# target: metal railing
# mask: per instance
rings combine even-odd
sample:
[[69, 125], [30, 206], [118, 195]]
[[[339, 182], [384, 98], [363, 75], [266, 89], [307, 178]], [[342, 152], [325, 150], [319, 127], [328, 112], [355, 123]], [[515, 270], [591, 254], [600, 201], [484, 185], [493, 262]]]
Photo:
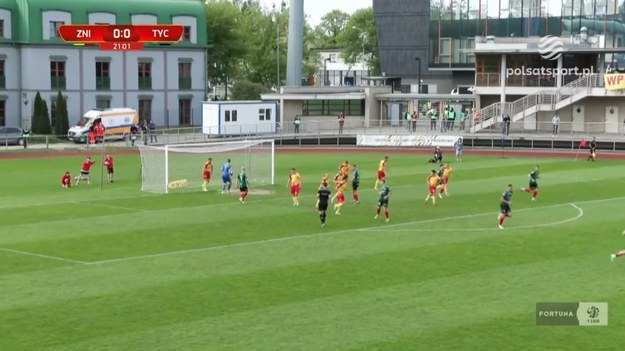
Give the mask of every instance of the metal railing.
[[603, 83], [601, 74], [591, 74], [578, 78], [556, 90], [541, 90], [533, 94], [524, 97], [513, 102], [500, 102], [492, 104], [474, 113], [473, 119], [474, 123], [474, 132], [478, 131], [482, 128], [488, 128], [492, 122], [493, 118], [507, 114], [510, 116], [513, 121], [521, 119], [540, 111], [553, 111], [575, 102], [587, 96], [592, 88], [602, 86]]

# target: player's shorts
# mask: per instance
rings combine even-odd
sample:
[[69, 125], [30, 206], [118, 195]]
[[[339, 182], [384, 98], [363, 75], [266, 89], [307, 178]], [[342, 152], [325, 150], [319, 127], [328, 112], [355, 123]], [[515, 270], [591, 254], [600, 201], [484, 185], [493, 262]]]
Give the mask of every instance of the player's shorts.
[[292, 185], [291, 188], [291, 195], [294, 196], [298, 196], [300, 192], [300, 185], [298, 184], [296, 185]]
[[226, 176], [222, 175], [222, 179], [223, 183], [230, 183], [231, 181], [231, 180], [230, 176]]
[[359, 184], [359, 182], [353, 182], [352, 185], [352, 189], [354, 192], [358, 190]]
[[113, 167], [107, 167], [107, 173], [110, 174], [114, 174], [114, 170]]
[[430, 195], [435, 195], [437, 187], [438, 186], [434, 186], [430, 185], [429, 187], [429, 191]]
[[211, 177], [211, 172], [203, 172], [203, 179], [209, 181]]
[[69, 180], [66, 180], [62, 181], [62, 185], [65, 186], [70, 186], [71, 184], [71, 180], [67, 179]]
[[342, 194], [338, 194], [337, 196], [337, 200], [339, 203], [343, 203], [345, 201], [345, 197], [344, 194], [340, 193]]
[[242, 192], [246, 192], [248, 191], [248, 187], [246, 185], [245, 187], [241, 187], [238, 189]]
[[377, 179], [380, 180], [384, 178], [385, 178], [385, 172], [383, 171], [378, 171]]
[[529, 184], [529, 188], [530, 190], [534, 190], [538, 188], [538, 184], [535, 182], [530, 182]]
[[380, 199], [378, 203], [378, 207], [388, 207], [389, 201], [389, 199]]
[[462, 156], [463, 154], [463, 149], [457, 149], [456, 151], [456, 155], [458, 156]]
[[441, 180], [442, 180], [442, 185], [446, 185], [448, 183], [448, 179], [447, 177], [443, 177]]
[[321, 211], [326, 211], [328, 208], [328, 202], [326, 201], [320, 201], [318, 205], [318, 210]]
[[509, 204], [505, 203], [501, 202], [503, 203], [500, 203], [500, 207], [501, 213], [507, 213], [511, 212], [511, 208], [510, 208]]
[[91, 173], [88, 171], [82, 171], [81, 169], [81, 175], [86, 176], [87, 176]]

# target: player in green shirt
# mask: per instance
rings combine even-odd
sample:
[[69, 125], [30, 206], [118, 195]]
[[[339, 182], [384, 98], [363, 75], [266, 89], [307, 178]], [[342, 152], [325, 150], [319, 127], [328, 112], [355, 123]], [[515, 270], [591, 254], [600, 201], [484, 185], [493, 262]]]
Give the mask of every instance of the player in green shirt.
[[237, 182], [239, 189], [241, 193], [239, 200], [241, 204], [245, 204], [245, 200], [248, 194], [248, 187], [247, 176], [245, 172], [245, 168], [243, 167], [242, 166], [241, 170], [237, 176]]
[[390, 189], [386, 184], [385, 179], [381, 179], [380, 182], [380, 186], [379, 190], [380, 196], [379, 201], [377, 207], [377, 213], [375, 217], [373, 218], [377, 219], [378, 218], [381, 211], [381, 208], [384, 207], [384, 211], [386, 219], [386, 222], [389, 222], [389, 215], [388, 204], [389, 206]]
[[504, 229], [503, 225], [506, 217], [512, 217], [511, 210], [510, 206], [512, 201], [511, 201], [513, 193], [513, 188], [512, 184], [508, 184], [507, 189], [503, 193], [500, 198], [500, 205], [501, 213], [498, 217], [499, 223], [499, 228]]
[[532, 197], [531, 201], [535, 201], [538, 193], [538, 185], [537, 180], [539, 177], [539, 165], [536, 165], [533, 171], [528, 175], [529, 177], [529, 187], [527, 188], [521, 188], [521, 190], [528, 193], [532, 193]]
[[356, 164], [352, 164], [353, 174], [352, 186], [353, 194], [353, 200], [355, 204], [359, 204], [359, 196], [357, 191], [359, 186], [360, 180], [360, 172]]

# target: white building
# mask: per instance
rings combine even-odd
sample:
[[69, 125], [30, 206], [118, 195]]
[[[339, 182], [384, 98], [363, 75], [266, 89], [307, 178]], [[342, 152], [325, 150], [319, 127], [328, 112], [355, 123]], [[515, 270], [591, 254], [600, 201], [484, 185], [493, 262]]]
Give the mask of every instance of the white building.
[[356, 86], [367, 85], [366, 81], [363, 82], [361, 78], [369, 76], [369, 70], [366, 63], [362, 60], [353, 64], [346, 63], [341, 56], [341, 49], [320, 49], [318, 51], [320, 55], [322, 65], [317, 72], [317, 86]]
[[[84, 112], [92, 108], [127, 107], [138, 109], [140, 119], [153, 120], [160, 127], [201, 125], [201, 105], [206, 96], [206, 22], [204, 6], [201, 2], [190, 0], [118, 0], [96, 1], [74, 0], [0, 0], [0, 126], [30, 126], [34, 99], [37, 92], [46, 100], [53, 119], [56, 97], [59, 91], [66, 97], [70, 125], [77, 121]], [[167, 47], [147, 43], [142, 51], [100, 51], [98, 46], [75, 46], [62, 40], [57, 32], [61, 24], [182, 24], [185, 28], [182, 40]]]

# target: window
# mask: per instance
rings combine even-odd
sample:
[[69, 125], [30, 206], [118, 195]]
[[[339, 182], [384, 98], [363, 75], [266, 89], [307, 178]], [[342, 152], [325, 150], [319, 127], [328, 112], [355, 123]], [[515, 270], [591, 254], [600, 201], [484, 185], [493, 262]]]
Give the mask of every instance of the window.
[[226, 110], [225, 113], [225, 122], [236, 122], [237, 120], [237, 110]]
[[138, 65], [138, 85], [139, 89], [144, 90], [151, 89], [151, 62], [139, 62]]
[[140, 121], [144, 121], [151, 120], [151, 104], [152, 100], [148, 98], [140, 98], [139, 101], [138, 108], [138, 112]]
[[181, 41], [186, 42], [190, 42], [191, 40], [191, 26], [184, 26], [183, 29], [183, 34], [181, 40]]
[[5, 68], [5, 60], [0, 60], [0, 89], [4, 89], [6, 87]]
[[110, 74], [109, 76], [110, 62], [96, 62], [96, 90], [110, 90]]
[[59, 29], [60, 26], [64, 24], [66, 24], [62, 21], [50, 21], [49, 24], [49, 28], [50, 38], [60, 38]]
[[0, 126], [6, 126], [6, 100], [0, 100]]
[[96, 108], [99, 109], [109, 109], [111, 106], [111, 99], [102, 97], [103, 98], [96, 97]]
[[230, 122], [231, 116], [230, 110], [226, 110], [225, 113], [225, 122]]
[[191, 63], [189, 62], [180, 62], [179, 65], [179, 90], [188, 89], [186, 90], [191, 89]]
[[51, 90], [61, 90], [65, 89], [66, 85], [65, 78], [65, 61], [50, 61], [51, 85]]
[[271, 119], [271, 109], [259, 109], [259, 120], [262, 121], [270, 121]]
[[191, 99], [185, 98], [181, 99], [179, 99], [179, 125], [190, 125], [191, 123]]
[[2, 19], [0, 19], [0, 38], [4, 38], [4, 20]]

